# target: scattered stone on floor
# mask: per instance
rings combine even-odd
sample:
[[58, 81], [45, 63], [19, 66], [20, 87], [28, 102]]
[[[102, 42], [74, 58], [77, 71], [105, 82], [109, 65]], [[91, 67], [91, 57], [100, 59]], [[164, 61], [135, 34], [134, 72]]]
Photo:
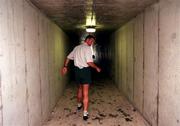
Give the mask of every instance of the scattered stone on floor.
[[89, 118], [87, 121], [83, 121], [82, 117], [83, 113], [83, 111], [77, 111], [76, 108], [77, 108], [76, 97], [77, 88], [75, 83], [68, 84], [67, 88], [62, 96], [59, 101], [57, 105], [52, 112], [49, 119], [48, 120], [44, 125], [45, 126], [149, 126], [148, 124], [133, 106], [129, 104], [129, 103], [122, 95], [117, 88], [118, 87], [115, 87], [111, 81], [107, 80], [105, 81], [98, 81], [93, 84], [90, 88], [89, 99]]

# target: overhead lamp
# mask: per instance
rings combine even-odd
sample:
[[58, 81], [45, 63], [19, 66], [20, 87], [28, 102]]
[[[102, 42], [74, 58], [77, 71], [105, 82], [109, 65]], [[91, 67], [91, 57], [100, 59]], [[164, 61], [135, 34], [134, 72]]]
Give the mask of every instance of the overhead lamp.
[[95, 5], [94, 0], [90, 0], [90, 4], [87, 4], [92, 6], [90, 7], [89, 7], [88, 11], [87, 9], [86, 22], [86, 32], [91, 33], [92, 33], [96, 32], [96, 28], [95, 30], [96, 24], [96, 18], [95, 9]]
[[96, 31], [95, 26], [87, 26], [86, 28], [86, 32], [91, 33], [97, 32]]

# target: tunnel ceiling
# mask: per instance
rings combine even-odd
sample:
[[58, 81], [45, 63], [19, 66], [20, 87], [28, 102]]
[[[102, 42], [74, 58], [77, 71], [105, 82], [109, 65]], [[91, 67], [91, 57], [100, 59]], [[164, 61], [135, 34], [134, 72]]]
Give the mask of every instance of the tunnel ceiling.
[[63, 30], [67, 31], [71, 31], [81, 29], [79, 30], [85, 29], [87, 15], [89, 14], [92, 15], [92, 11], [96, 16], [96, 23], [97, 29], [102, 30], [113, 30], [121, 26], [121, 25], [129, 20], [145, 9], [148, 6], [156, 2], [158, 0], [29, 0], [36, 6], [44, 13], [59, 25]]

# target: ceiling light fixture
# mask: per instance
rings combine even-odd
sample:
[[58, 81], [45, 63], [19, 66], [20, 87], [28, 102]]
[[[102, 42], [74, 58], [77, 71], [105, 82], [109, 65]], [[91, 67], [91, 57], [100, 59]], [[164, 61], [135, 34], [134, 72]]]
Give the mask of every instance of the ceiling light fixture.
[[91, 33], [92, 33], [96, 32], [96, 28], [95, 30], [96, 25], [96, 21], [95, 8], [95, 4], [94, 0], [90, 0], [92, 5], [91, 4], [90, 12], [89, 12], [87, 17], [86, 18], [86, 32]]
[[86, 28], [86, 32], [91, 33], [97, 32], [96, 31], [95, 26], [87, 26]]

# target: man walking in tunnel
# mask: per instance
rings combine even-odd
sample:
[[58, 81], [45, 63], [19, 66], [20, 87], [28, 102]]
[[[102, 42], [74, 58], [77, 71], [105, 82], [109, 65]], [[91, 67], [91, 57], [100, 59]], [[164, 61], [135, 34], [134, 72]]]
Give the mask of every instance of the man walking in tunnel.
[[92, 82], [91, 77], [91, 72], [90, 67], [94, 68], [98, 72], [102, 71], [101, 70], [97, 65], [93, 63], [93, 57], [91, 49], [90, 45], [91, 46], [93, 45], [95, 41], [95, 37], [92, 35], [88, 35], [85, 39], [84, 43], [75, 47], [72, 52], [68, 55], [64, 63], [64, 67], [62, 69], [62, 73], [63, 75], [67, 73], [67, 67], [70, 60], [74, 60], [75, 72], [75, 77], [78, 84], [79, 84], [78, 87], [77, 97], [78, 105], [77, 109], [79, 110], [83, 107], [84, 110], [83, 115], [83, 119], [86, 120], [88, 119], [88, 107], [89, 97], [88, 99], [89, 86]]

